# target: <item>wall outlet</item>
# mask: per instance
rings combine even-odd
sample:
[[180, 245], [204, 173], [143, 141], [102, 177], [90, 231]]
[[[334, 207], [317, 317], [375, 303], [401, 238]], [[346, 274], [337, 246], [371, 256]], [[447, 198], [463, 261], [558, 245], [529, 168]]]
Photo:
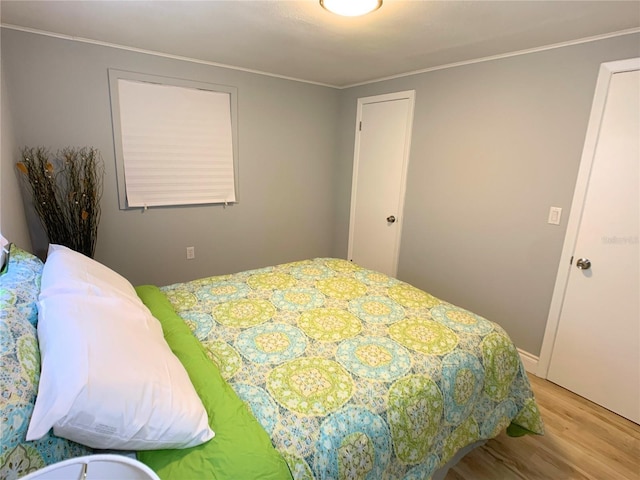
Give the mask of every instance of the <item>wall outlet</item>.
[[195, 257], [195, 247], [191, 246], [186, 248], [186, 258], [189, 259], [194, 259]]

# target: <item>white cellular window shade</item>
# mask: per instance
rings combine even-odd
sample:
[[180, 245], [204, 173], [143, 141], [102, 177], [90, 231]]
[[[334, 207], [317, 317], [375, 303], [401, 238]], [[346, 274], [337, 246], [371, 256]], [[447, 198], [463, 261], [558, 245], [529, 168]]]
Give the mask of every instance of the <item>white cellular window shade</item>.
[[223, 203], [236, 202], [234, 150], [234, 135], [232, 119], [232, 94], [228, 91], [217, 91], [186, 86], [122, 78], [112, 78], [111, 82], [117, 85], [117, 107], [114, 111], [114, 134], [120, 145], [117, 149], [119, 177], [119, 189], [124, 191], [125, 203], [123, 207], [123, 192], [120, 193], [122, 208]]

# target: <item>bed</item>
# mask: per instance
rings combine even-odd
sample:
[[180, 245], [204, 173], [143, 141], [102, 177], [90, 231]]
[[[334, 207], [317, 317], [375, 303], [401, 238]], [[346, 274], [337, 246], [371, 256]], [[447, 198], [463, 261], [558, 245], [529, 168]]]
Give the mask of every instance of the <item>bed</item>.
[[[541, 417], [517, 350], [502, 327], [403, 282], [337, 258], [319, 258], [160, 287], [140, 286], [135, 292], [162, 325], [166, 341], [186, 369], [207, 410], [215, 438], [190, 448], [138, 450], [137, 458], [152, 468], [163, 480], [188, 478], [399, 479], [428, 479], [445, 475], [447, 467], [469, 448], [506, 430], [513, 436], [544, 433]], [[2, 333], [11, 339], [2, 345], [2, 424], [1, 478], [15, 478], [51, 462], [96, 451], [48, 433], [47, 439], [25, 443], [25, 431], [37, 392], [39, 355], [35, 332], [39, 260], [13, 246], [2, 286]], [[13, 264], [14, 272], [30, 266], [9, 282]]]

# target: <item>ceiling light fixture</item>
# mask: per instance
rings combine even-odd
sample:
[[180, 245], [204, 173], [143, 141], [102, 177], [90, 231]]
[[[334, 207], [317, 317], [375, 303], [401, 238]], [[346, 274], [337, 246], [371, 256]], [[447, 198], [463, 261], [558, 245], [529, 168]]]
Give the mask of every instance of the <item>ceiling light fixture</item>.
[[349, 16], [351, 17], [364, 15], [376, 10], [382, 6], [383, 0], [319, 0], [320, 5], [327, 10], [333, 13], [343, 16]]

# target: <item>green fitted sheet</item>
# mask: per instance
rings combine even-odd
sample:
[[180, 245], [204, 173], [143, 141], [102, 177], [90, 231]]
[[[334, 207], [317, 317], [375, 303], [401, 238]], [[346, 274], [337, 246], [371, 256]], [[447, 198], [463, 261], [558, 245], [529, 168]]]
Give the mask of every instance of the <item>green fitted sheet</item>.
[[188, 449], [143, 451], [137, 453], [138, 459], [154, 470], [162, 480], [186, 480], [191, 479], [228, 480], [277, 480], [292, 479], [288, 466], [271, 442], [270, 438], [243, 402], [221, 376], [217, 366], [211, 362], [202, 346], [173, 308], [163, 293], [156, 286], [140, 286], [135, 289], [142, 300], [161, 323], [166, 341], [183, 364], [208, 413], [210, 425], [215, 432], [215, 437], [205, 444]]

